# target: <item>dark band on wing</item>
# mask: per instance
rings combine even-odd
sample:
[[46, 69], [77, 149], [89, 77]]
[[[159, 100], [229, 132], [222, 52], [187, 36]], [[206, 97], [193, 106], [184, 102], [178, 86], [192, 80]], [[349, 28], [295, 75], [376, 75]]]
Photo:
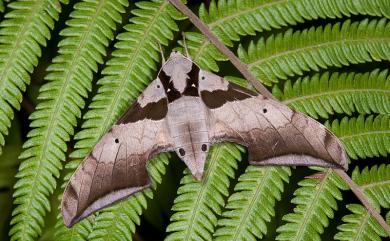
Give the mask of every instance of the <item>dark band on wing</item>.
[[168, 111], [168, 105], [167, 100], [166, 98], [162, 98], [157, 102], [153, 102], [149, 103], [143, 107], [142, 108], [138, 101], [137, 101], [133, 104], [131, 108], [129, 108], [117, 122], [116, 124], [124, 124], [136, 122], [144, 119], [159, 120], [164, 119]]
[[212, 109], [221, 107], [223, 105], [228, 102], [250, 98], [257, 95], [256, 93], [246, 89], [240, 86], [233, 83], [229, 82], [228, 89], [226, 90], [219, 90], [209, 91], [205, 90], [201, 91], [201, 97], [203, 102], [205, 103], [207, 107], [212, 108]]
[[323, 141], [326, 149], [327, 148], [330, 146], [331, 146], [331, 144], [333, 141], [334, 138], [326, 129], [324, 139]]
[[168, 103], [170, 103], [177, 99], [181, 97], [181, 96], [180, 92], [175, 89], [171, 80], [170, 82], [170, 77], [165, 74], [164, 70], [161, 70], [158, 76], [158, 77], [162, 83], [165, 91], [168, 98]]

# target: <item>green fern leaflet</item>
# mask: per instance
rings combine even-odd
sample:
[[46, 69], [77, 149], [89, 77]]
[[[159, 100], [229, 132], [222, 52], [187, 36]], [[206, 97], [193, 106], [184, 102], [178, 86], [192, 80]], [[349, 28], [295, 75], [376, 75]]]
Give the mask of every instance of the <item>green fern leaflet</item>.
[[[211, 147], [203, 180], [198, 183], [174, 153], [161, 154], [148, 162], [147, 168], [152, 184], [150, 188], [94, 213], [69, 229], [64, 225], [60, 208], [63, 189], [73, 172], [101, 137], [156, 76], [162, 64], [162, 55], [167, 57], [172, 50], [188, 51], [191, 58], [203, 69], [211, 71], [247, 88], [254, 89], [228, 61], [226, 57], [178, 10], [167, 0], [136, 1], [120, 0], [0, 0], [0, 214], [0, 240], [58, 240], [62, 241], [109, 240], [167, 240], [171, 241], [214, 240], [387, 240], [388, 234], [353, 195], [344, 181], [331, 169], [321, 168], [259, 167], [249, 165], [247, 149], [234, 143], [222, 143]], [[225, 45], [229, 47], [258, 79], [283, 103], [314, 118], [325, 125], [342, 141], [350, 160], [348, 174], [361, 189], [371, 204], [390, 224], [390, 166], [388, 162], [390, 151], [390, 2], [386, 0], [212, 0], [208, 1], [189, 1], [187, 5]]]

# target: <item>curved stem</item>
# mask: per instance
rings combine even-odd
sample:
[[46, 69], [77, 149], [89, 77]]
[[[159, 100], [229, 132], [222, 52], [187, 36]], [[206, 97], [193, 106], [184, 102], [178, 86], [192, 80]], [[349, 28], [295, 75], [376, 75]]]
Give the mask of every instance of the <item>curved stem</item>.
[[[276, 100], [272, 93], [249, 72], [248, 67], [239, 60], [230, 49], [229, 49], [216, 37], [202, 21], [185, 5], [179, 0], [167, 0], [171, 3], [185, 15], [186, 15], [193, 24], [218, 48], [221, 52], [227, 56], [232, 63], [242, 74], [255, 88], [258, 92], [267, 97]], [[381, 215], [375, 209], [369, 202], [360, 188], [343, 170], [339, 169], [333, 169], [348, 185], [352, 191], [356, 196], [362, 203], [371, 215], [373, 217], [374, 217], [387, 233], [390, 237], [390, 227], [385, 221]]]
[[361, 189], [348, 175], [346, 172], [340, 169], [334, 169], [334, 170], [348, 185], [357, 198], [358, 198], [365, 207], [372, 217], [374, 217], [377, 221], [379, 223], [389, 236], [390, 236], [390, 227], [376, 209], [371, 205]]

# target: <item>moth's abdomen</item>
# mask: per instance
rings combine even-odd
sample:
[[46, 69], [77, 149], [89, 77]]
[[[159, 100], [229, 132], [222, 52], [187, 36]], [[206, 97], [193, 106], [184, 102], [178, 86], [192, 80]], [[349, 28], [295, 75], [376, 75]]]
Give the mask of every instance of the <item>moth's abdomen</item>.
[[[178, 123], [174, 129], [172, 137], [173, 137], [175, 145], [175, 149], [178, 149], [180, 157], [187, 156], [192, 154], [196, 157], [199, 153], [203, 152], [202, 147], [203, 144], [208, 145], [209, 140], [208, 139], [208, 132], [206, 128], [205, 121], [203, 120], [197, 120], [195, 121], [191, 121], [187, 123]], [[185, 150], [185, 153], [179, 151], [180, 148]], [[200, 126], [200, 129], [198, 129], [194, 126]]]
[[169, 128], [169, 132], [174, 144], [175, 150], [177, 154], [187, 165], [197, 179], [200, 179], [203, 172], [204, 163], [207, 157], [209, 146], [209, 128], [207, 111], [198, 97], [185, 96], [169, 104], [167, 120]]

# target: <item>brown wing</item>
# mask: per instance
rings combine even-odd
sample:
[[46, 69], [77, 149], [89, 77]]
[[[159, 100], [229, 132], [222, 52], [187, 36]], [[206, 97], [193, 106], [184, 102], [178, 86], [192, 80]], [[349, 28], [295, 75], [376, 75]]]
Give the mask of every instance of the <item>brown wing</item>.
[[218, 142], [227, 141], [239, 143], [248, 147], [250, 164], [259, 165], [290, 165], [321, 166], [348, 169], [348, 161], [344, 148], [338, 139], [328, 130], [324, 126], [313, 119], [303, 114], [299, 113], [276, 101], [268, 99], [228, 82], [220, 77], [206, 72], [200, 74], [205, 76], [204, 81], [219, 82], [220, 88], [215, 87], [213, 91], [209, 91], [205, 88], [200, 92], [203, 101], [210, 110], [211, 122], [212, 120], [210, 135], [211, 142]]
[[70, 226], [94, 212], [112, 203], [144, 189], [150, 185], [150, 181], [147, 173], [146, 166], [147, 161], [154, 155], [160, 152], [172, 150], [172, 144], [166, 131], [166, 127], [164, 110], [166, 109], [167, 101], [164, 94], [160, 94], [153, 91], [153, 87], [160, 85], [159, 80], [155, 80], [144, 92], [141, 96], [113, 127], [106, 133], [96, 145], [88, 156], [84, 159], [71, 178], [65, 189], [61, 206], [65, 225]]

